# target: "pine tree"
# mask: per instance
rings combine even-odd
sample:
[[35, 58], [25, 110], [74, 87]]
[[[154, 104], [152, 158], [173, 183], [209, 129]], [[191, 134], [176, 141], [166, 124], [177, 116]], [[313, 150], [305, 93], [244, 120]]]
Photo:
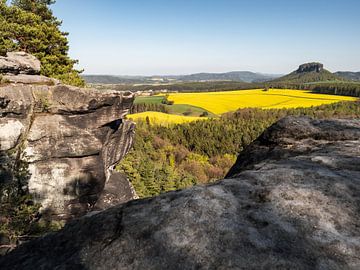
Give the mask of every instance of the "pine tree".
[[55, 0], [12, 0], [12, 5], [16, 6], [26, 11], [31, 12], [38, 15], [42, 17], [42, 20], [48, 22], [52, 22], [56, 21], [60, 23], [56, 17], [54, 17], [52, 11], [47, 7], [55, 3]]
[[12, 5], [8, 6], [5, 0], [0, 0], [0, 55], [4, 55], [10, 51], [24, 51], [34, 55], [40, 60], [42, 65], [41, 74], [50, 77], [60, 79], [63, 83], [81, 86], [85, 83], [79, 75], [80, 71], [73, 68], [77, 61], [72, 59], [68, 55], [69, 47], [67, 37], [68, 33], [61, 32], [59, 28], [61, 23], [52, 13], [48, 6], [55, 2], [51, 0], [14, 0]]

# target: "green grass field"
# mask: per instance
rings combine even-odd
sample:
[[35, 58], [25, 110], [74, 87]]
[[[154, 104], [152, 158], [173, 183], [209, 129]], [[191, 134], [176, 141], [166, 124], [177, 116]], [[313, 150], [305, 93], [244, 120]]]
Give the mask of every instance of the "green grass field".
[[[200, 107], [188, 104], [179, 104], [167, 105], [163, 104], [169, 111], [170, 114], [178, 115], [182, 116], [186, 115], [187, 116], [199, 117], [201, 115], [205, 112], [209, 113], [208, 114], [208, 117], [217, 117], [217, 115], [210, 112]], [[164, 101], [165, 97], [166, 96], [142, 96], [136, 97], [134, 103], [137, 104], [143, 103], [148, 104], [160, 104]]]
[[161, 104], [165, 97], [163, 96], [139, 96], [135, 98], [134, 104], [138, 104], [142, 103], [149, 104]]

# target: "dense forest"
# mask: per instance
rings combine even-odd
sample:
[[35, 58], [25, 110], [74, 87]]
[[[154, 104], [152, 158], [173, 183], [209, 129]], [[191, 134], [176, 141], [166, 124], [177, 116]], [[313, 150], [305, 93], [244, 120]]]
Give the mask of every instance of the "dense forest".
[[287, 115], [306, 116], [317, 118], [343, 117], [348, 118], [360, 117], [360, 102], [343, 102], [318, 107], [281, 110], [281, 109], [266, 110], [256, 109], [243, 109], [236, 112], [226, 114], [221, 117], [205, 121], [199, 121], [165, 127], [161, 126], [151, 126], [146, 121], [137, 123], [135, 142], [133, 149], [118, 166], [118, 170], [126, 174], [130, 179], [140, 197], [147, 197], [157, 195], [163, 192], [184, 188], [197, 184], [207, 183], [223, 178], [234, 162], [237, 154], [256, 138], [268, 127], [279, 119]]
[[273, 82], [268, 85], [273, 88], [288, 89], [310, 90], [316, 93], [328, 94], [339, 95], [347, 96], [360, 97], [360, 83], [356, 82], [340, 82], [337, 81], [333, 82], [325, 82], [303, 83], [304, 84], [292, 83], [281, 82], [275, 83]]
[[131, 114], [144, 112], [149, 111], [154, 111], [166, 113], [170, 113], [169, 109], [163, 104], [149, 103], [134, 103], [132, 107], [130, 112]]

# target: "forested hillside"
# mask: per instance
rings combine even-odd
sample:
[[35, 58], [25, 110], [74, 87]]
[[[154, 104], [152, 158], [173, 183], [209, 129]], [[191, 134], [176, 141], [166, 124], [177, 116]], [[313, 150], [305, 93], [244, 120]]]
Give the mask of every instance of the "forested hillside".
[[352, 96], [356, 97], [360, 97], [360, 82], [358, 82], [354, 79], [359, 74], [355, 73], [348, 76], [341, 72], [333, 73], [323, 68], [323, 65], [319, 63], [310, 63], [301, 65], [298, 69], [287, 75], [270, 81], [253, 83], [230, 81], [217, 81], [195, 82], [180, 82], [168, 84], [152, 85], [110, 84], [101, 85], [101, 84], [90, 85], [100, 89], [107, 89], [109, 88], [121, 91], [147, 91], [152, 90], [155, 94], [157, 91], [166, 90], [172, 92], [202, 92], [225, 91], [239, 90], [256, 89], [268, 89], [272, 88], [291, 89], [298, 89], [311, 90], [317, 93]]
[[326, 94], [339, 95], [347, 96], [360, 97], [360, 82], [338, 81], [333, 82], [318, 82], [298, 84], [297, 83], [275, 82], [271, 83], [272, 87], [283, 89], [298, 89], [309, 90], [318, 93]]
[[274, 82], [278, 82], [287, 83], [300, 84], [316, 82], [333, 81], [344, 81], [345, 79], [336, 75], [325, 69], [321, 63], [307, 63], [299, 66], [299, 68], [289, 74], [271, 81]]
[[341, 71], [337, 72], [335, 72], [335, 74], [347, 80], [356, 81], [360, 81], [360, 72]]
[[244, 109], [233, 113], [225, 114], [221, 118], [194, 122], [166, 127], [158, 126], [153, 126], [146, 122], [139, 122], [137, 126], [135, 142], [133, 149], [118, 166], [117, 169], [125, 173], [130, 179], [140, 197], [154, 196], [163, 192], [183, 188], [197, 184], [207, 183], [222, 178], [233, 164], [236, 155], [273, 123], [284, 116], [291, 115], [300, 116], [305, 115], [316, 118], [345, 117], [351, 118], [360, 117], [360, 102], [343, 102], [319, 107], [279, 110]]

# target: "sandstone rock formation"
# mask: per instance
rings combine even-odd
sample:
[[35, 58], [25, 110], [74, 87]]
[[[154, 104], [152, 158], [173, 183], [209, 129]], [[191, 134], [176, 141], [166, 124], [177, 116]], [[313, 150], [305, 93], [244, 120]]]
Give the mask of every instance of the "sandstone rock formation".
[[[23, 83], [19, 82], [0, 86], [0, 157], [7, 157], [21, 161], [29, 175], [29, 189], [37, 201], [42, 204], [42, 210], [64, 218], [80, 215], [87, 212], [97, 201], [110, 178], [112, 186], [119, 179], [119, 185], [126, 186], [121, 194], [116, 194], [123, 198], [122, 202], [136, 197], [129, 182], [113, 172], [114, 165], [123, 158], [131, 146], [134, 134], [134, 123], [123, 119], [131, 108], [134, 96], [131, 92], [101, 91], [93, 89], [82, 89], [59, 84], [55, 85], [43, 85]], [[16, 71], [20, 73], [34, 73], [37, 69], [37, 64], [31, 65], [19, 64]], [[10, 170], [5, 171], [5, 162], [0, 163], [0, 176], [7, 181], [11, 181], [13, 176]], [[10, 53], [8, 58], [13, 59]], [[30, 77], [34, 75], [25, 75]]]
[[25, 244], [0, 260], [0, 269], [284, 269], [360, 269], [360, 220], [359, 216], [360, 198], [360, 120], [329, 120], [319, 121], [306, 118], [285, 118], [270, 128], [242, 153], [229, 174], [229, 178], [207, 186], [199, 186], [186, 190], [172, 192], [150, 199], [132, 201], [72, 222], [59, 232]]
[[1, 78], [0, 82], [4, 81], [8, 83], [46, 85], [52, 85], [61, 84], [58, 80], [40, 75], [39, 76], [41, 67], [40, 61], [33, 56], [24, 52], [8, 52], [6, 57], [0, 56], [0, 72]]
[[300, 65], [297, 71], [296, 71], [297, 73], [312, 72], [316, 72], [318, 73], [324, 70], [323, 64], [314, 62], [312, 63], [308, 63]]
[[8, 52], [6, 57], [4, 57], [0, 56], [0, 73], [3, 74], [29, 74], [33, 75], [41, 73], [40, 72], [41, 66], [40, 62], [37, 58], [30, 54], [28, 54], [24, 52]]

